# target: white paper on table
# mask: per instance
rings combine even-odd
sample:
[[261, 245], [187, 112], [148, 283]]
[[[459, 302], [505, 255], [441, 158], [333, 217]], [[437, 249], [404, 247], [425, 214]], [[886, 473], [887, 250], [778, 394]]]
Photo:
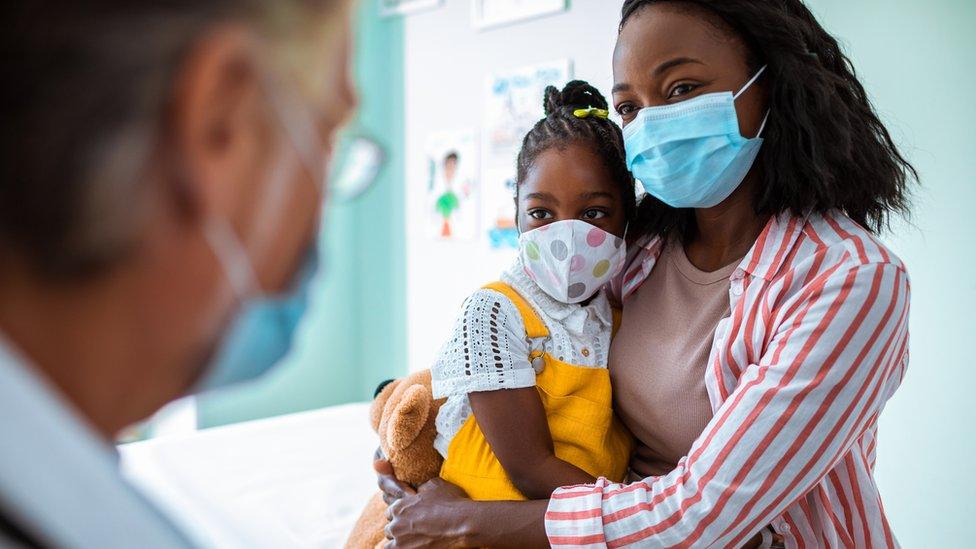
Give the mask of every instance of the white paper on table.
[[371, 464], [378, 440], [368, 423], [368, 404], [353, 404], [211, 429], [121, 446], [123, 472], [205, 547], [341, 547], [356, 519], [377, 487]]

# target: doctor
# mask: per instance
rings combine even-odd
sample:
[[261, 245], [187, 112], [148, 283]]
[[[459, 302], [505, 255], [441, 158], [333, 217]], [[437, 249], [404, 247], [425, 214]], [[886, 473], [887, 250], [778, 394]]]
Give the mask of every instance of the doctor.
[[232, 0], [155, 3], [112, 1], [95, 4], [54, 1], [4, 3], [2, 114], [2, 178], [0, 184], [0, 547], [184, 547], [193, 543], [120, 477], [112, 444], [114, 434], [183, 394], [261, 373], [287, 351], [295, 324], [303, 312], [305, 284], [316, 268], [315, 239], [325, 192], [323, 181], [334, 134], [356, 102], [348, 68], [350, 0]]

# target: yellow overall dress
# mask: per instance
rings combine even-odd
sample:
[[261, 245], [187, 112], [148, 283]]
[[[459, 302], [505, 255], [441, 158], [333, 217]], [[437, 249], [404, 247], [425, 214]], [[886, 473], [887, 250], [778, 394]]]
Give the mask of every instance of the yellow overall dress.
[[[633, 444], [632, 436], [614, 416], [609, 372], [607, 368], [582, 367], [563, 362], [542, 351], [534, 351], [529, 357], [530, 362], [541, 357], [544, 361], [544, 369], [537, 375], [536, 383], [546, 414], [557, 457], [578, 467], [595, 477], [604, 477], [617, 482], [624, 480]], [[522, 500], [526, 499], [512, 483], [490, 447], [472, 413], [450, 444], [439, 476], [465, 490], [473, 500]], [[548, 338], [549, 332], [542, 320], [522, 296], [507, 284], [497, 282], [484, 287], [503, 294], [511, 300], [522, 316], [529, 339]]]

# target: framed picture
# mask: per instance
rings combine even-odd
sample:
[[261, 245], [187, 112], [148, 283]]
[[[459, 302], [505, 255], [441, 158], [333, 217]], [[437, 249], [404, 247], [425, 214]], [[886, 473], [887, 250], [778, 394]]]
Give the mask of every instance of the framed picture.
[[565, 11], [568, 7], [568, 0], [473, 0], [472, 4], [473, 10], [473, 26], [477, 29], [481, 30], [513, 23]]
[[402, 15], [439, 7], [443, 4], [443, 0], [378, 0], [380, 4], [380, 15], [385, 16]]
[[471, 240], [476, 237], [479, 209], [478, 151], [476, 130], [469, 129], [464, 131], [439, 132], [428, 136], [425, 149], [428, 168], [424, 206], [429, 236], [436, 240]]
[[483, 231], [491, 249], [513, 249], [519, 246], [514, 207], [516, 159], [524, 137], [533, 126], [544, 116], [543, 103], [543, 94], [546, 87], [552, 85], [562, 88], [572, 76], [572, 64], [570, 60], [565, 59], [535, 65], [515, 68], [488, 76], [485, 116], [482, 159], [481, 198]]

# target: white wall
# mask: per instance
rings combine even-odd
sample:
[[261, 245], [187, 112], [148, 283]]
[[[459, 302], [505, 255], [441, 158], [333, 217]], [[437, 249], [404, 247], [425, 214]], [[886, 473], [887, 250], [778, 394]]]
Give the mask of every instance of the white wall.
[[407, 235], [408, 279], [408, 359], [411, 370], [429, 367], [440, 346], [451, 334], [453, 322], [465, 297], [482, 285], [495, 280], [514, 258], [514, 252], [492, 251], [482, 242], [439, 242], [427, 237], [424, 192], [426, 178], [425, 141], [431, 133], [482, 127], [486, 93], [485, 84], [490, 74], [534, 64], [569, 58], [573, 61], [575, 77], [589, 80], [608, 95], [612, 77], [610, 63], [619, 11], [607, 0], [574, 0], [570, 11], [564, 13], [479, 32], [471, 28], [471, 0], [446, 0], [444, 7], [407, 17], [405, 26]]
[[[916, 198], [913, 225], [901, 223], [885, 239], [908, 265], [912, 280], [912, 360], [904, 383], [882, 416], [877, 477], [894, 531], [904, 547], [963, 546], [969, 544], [976, 479], [973, 393], [976, 389], [976, 370], [973, 366], [974, 314], [976, 310], [976, 132], [976, 31], [976, 3], [969, 0], [809, 0], [826, 28], [844, 40], [864, 83], [895, 137], [921, 172], [923, 184]], [[425, 241], [419, 202], [425, 174], [424, 139], [429, 132], [481, 126], [485, 75], [504, 69], [568, 57], [574, 61], [576, 75], [609, 90], [611, 47], [617, 23], [619, 0], [574, 0], [569, 13], [480, 33], [470, 30], [469, 0], [447, 0], [444, 8], [410, 17], [405, 25], [407, 185], [409, 364], [413, 369], [427, 367], [449, 331], [461, 300], [478, 285], [495, 278], [511, 257], [468, 245]]]

